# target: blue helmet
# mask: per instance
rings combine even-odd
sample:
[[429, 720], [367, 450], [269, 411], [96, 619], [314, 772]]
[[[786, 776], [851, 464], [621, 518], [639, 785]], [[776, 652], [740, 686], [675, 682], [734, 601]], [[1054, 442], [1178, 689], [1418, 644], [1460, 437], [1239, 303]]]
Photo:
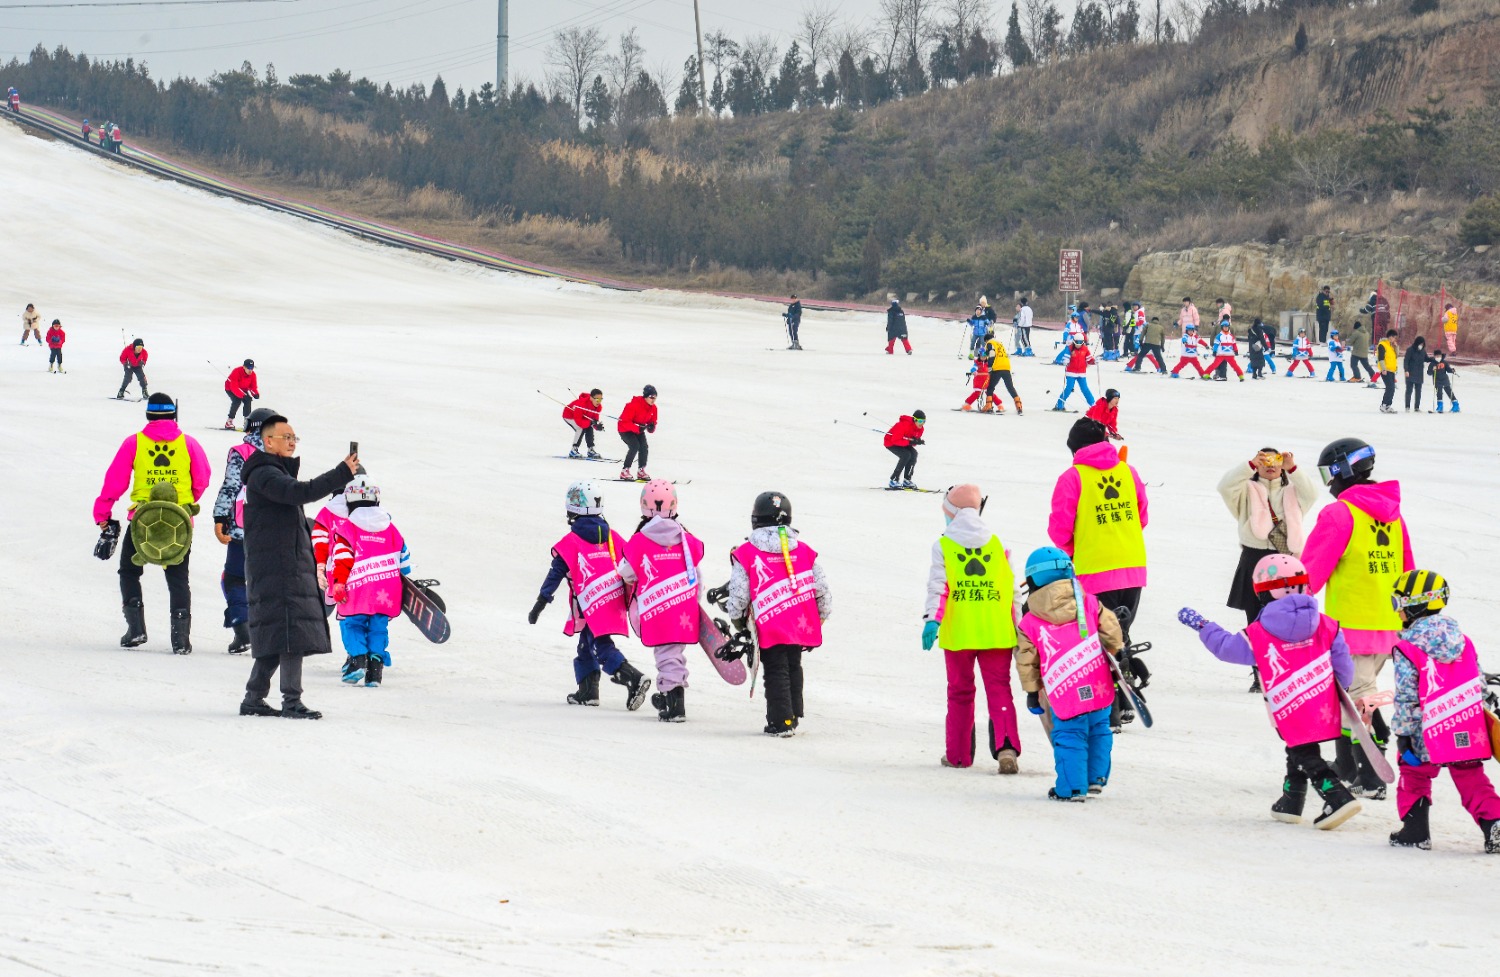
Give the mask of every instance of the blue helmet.
[[1072, 579], [1075, 575], [1072, 559], [1058, 547], [1042, 547], [1032, 552], [1027, 558], [1025, 566], [1026, 577], [1034, 589], [1062, 580]]

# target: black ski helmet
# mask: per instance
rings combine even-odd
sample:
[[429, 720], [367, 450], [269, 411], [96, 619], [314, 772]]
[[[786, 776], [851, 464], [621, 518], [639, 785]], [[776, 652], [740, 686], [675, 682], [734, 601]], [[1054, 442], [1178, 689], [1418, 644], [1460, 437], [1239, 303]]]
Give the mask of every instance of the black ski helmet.
[[1325, 485], [1332, 485], [1336, 480], [1346, 485], [1369, 479], [1375, 464], [1375, 449], [1361, 439], [1349, 437], [1336, 440], [1325, 447], [1318, 457], [1318, 469]]
[[644, 387], [642, 396], [648, 398], [658, 396], [657, 390], [652, 384], [646, 384]]
[[790, 526], [792, 517], [792, 508], [789, 499], [781, 492], [767, 491], [758, 495], [754, 501], [751, 514], [752, 529], [770, 526]]
[[270, 418], [276, 415], [276, 411], [270, 408], [262, 407], [254, 410], [246, 419], [245, 433], [258, 433], [265, 422]]
[[1105, 391], [1104, 398], [1106, 402], [1112, 400], [1120, 398], [1121, 394], [1118, 389], [1110, 388]]
[[920, 409], [916, 409], [911, 416], [915, 420], [926, 420], [926, 413]]

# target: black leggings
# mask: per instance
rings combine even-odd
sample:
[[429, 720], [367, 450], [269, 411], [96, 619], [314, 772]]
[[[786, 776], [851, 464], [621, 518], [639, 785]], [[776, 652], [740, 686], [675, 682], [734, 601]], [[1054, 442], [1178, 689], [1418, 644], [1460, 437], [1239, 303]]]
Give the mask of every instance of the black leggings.
[[133, 377], [139, 384], [143, 398], [147, 395], [147, 383], [143, 368], [124, 365], [123, 370], [123, 379], [118, 393], [123, 396]]
[[644, 468], [648, 463], [649, 446], [646, 434], [643, 430], [642, 432], [621, 432], [620, 436], [627, 446], [627, 452], [623, 461], [623, 468], [630, 468], [638, 454], [640, 467]]
[[892, 473], [891, 478], [897, 480], [904, 478], [908, 480], [912, 478], [918, 455], [916, 449], [910, 446], [891, 446], [886, 449], [896, 455], [898, 460], [895, 468]]
[[236, 411], [242, 408], [244, 417], [247, 421], [252, 409], [252, 397], [248, 394], [240, 397], [226, 390], [226, 394], [229, 398], [231, 404], [228, 419], [232, 421], [236, 415]]
[[1444, 396], [1456, 403], [1456, 399], [1450, 382], [1445, 375], [1435, 380], [1435, 396], [1439, 404], [1441, 404]]
[[49, 366], [54, 363], [60, 368], [63, 363], [62, 348], [50, 348], [49, 357]]
[[988, 397], [993, 397], [995, 391], [998, 384], [1003, 381], [1004, 385], [1010, 396], [1014, 400], [1019, 399], [1012, 382], [1011, 371], [1007, 370], [992, 370], [986, 392]]
[[[128, 526], [123, 528], [118, 571], [122, 603], [142, 602], [142, 578], [145, 568], [134, 563], [132, 558], [137, 552]], [[169, 610], [189, 612], [191, 608], [191, 596], [189, 580], [189, 552], [180, 563], [164, 568], [169, 595]]]
[[1407, 379], [1405, 383], [1404, 394], [1406, 408], [1420, 410], [1423, 384], [1422, 379]]
[[802, 648], [794, 645], [778, 645], [760, 650], [763, 673], [763, 687], [765, 696], [767, 724], [772, 727], [795, 726], [804, 713], [803, 690]]

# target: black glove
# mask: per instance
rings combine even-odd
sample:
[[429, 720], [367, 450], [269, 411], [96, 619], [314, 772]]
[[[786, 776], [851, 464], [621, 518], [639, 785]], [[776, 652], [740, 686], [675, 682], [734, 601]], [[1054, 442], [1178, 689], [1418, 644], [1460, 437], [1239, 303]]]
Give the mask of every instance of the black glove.
[[551, 602], [551, 598], [547, 597], [538, 597], [535, 603], [528, 614], [528, 623], [536, 624], [544, 608]]
[[604, 425], [600, 422], [596, 421], [593, 425], [593, 429], [596, 431], [604, 431]]
[[649, 433], [654, 433], [656, 429], [656, 425], [654, 421], [645, 425], [645, 430]]
[[1045, 711], [1041, 706], [1038, 692], [1028, 692], [1026, 695], [1026, 705], [1029, 712], [1035, 715], [1043, 715]]
[[910, 444], [913, 446], [921, 445], [925, 444], [925, 440], [921, 438], [915, 438], [910, 441]]

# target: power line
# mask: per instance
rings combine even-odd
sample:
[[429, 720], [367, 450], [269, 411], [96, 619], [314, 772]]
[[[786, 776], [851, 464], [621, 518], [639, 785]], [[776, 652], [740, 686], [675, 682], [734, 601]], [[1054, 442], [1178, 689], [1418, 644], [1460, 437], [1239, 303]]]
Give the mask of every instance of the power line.
[[[65, 30], [68, 35], [81, 34], [153, 34], [182, 31], [215, 30], [226, 27], [282, 21], [296, 18], [320, 16], [355, 7], [369, 6], [374, 3], [385, 3], [389, 0], [358, 0], [328, 8], [308, 10], [298, 13], [289, 12], [274, 16], [228, 21], [216, 21], [208, 23], [159, 27], [138, 25], [120, 28], [69, 27]], [[46, 29], [6, 24], [3, 29], [18, 31], [42, 31]], [[272, 2], [272, 0], [251, 0], [251, 2]], [[274, 0], [274, 2], [289, 2], [289, 0]]]
[[107, 2], [26, 3], [0, 3], [0, 9], [27, 9], [42, 8], [51, 9], [76, 8], [162, 7], [211, 5], [230, 4], [278, 3], [300, 3], [304, 0], [107, 0]]

